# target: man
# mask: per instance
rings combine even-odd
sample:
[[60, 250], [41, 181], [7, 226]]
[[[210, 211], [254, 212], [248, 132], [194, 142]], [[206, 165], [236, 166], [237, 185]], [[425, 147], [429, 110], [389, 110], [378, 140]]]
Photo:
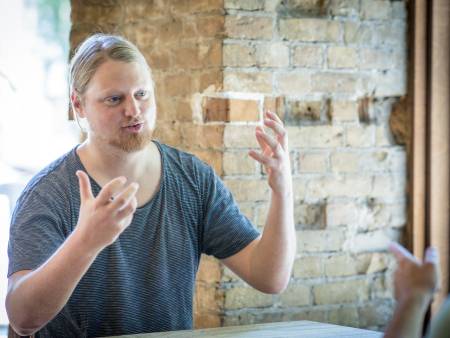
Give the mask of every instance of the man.
[[296, 250], [291, 177], [287, 134], [279, 118], [269, 111], [265, 116], [264, 126], [271, 129], [275, 136], [268, 135], [261, 126], [256, 128], [256, 137], [262, 152], [250, 151], [249, 155], [265, 166], [271, 191], [271, 201], [264, 231], [261, 236], [240, 212], [231, 195], [211, 168], [193, 156], [151, 140], [156, 118], [156, 107], [151, 72], [144, 58], [134, 45], [120, 37], [100, 34], [90, 37], [81, 44], [72, 59], [70, 72], [71, 104], [78, 118], [85, 119], [89, 127], [87, 140], [37, 174], [28, 185], [19, 199], [12, 219], [9, 249], [9, 283], [6, 305], [11, 325], [19, 334], [28, 335], [34, 333], [39, 337], [89, 337], [192, 328], [192, 300], [195, 277], [201, 252], [215, 256], [253, 287], [267, 293], [280, 293], [288, 283]]
[[[422, 263], [403, 247], [395, 242], [390, 245], [390, 250], [394, 255], [398, 264], [394, 278], [394, 286], [395, 296], [397, 303], [393, 317], [386, 330], [384, 338], [417, 338], [422, 337], [423, 325], [425, 315], [433, 298], [433, 295], [438, 286], [439, 277], [438, 264], [438, 254], [435, 248], [428, 248], [426, 252], [424, 261]], [[449, 297], [436, 315], [431, 324], [427, 337], [430, 338], [445, 338], [450, 336], [450, 299]]]

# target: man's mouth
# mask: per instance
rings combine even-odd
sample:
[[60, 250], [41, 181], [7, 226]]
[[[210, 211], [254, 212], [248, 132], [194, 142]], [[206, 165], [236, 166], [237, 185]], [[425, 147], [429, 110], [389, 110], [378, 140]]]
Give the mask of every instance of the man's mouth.
[[136, 123], [133, 123], [125, 126], [124, 129], [130, 132], [136, 133], [141, 131], [143, 127], [144, 123], [145, 122], [140, 122]]

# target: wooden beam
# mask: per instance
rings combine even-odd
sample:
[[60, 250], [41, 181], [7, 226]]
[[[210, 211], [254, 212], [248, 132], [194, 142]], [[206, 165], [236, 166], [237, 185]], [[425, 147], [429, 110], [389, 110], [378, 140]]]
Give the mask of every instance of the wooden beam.
[[426, 156], [427, 113], [427, 20], [427, 6], [425, 0], [416, 0], [413, 6], [413, 54], [412, 52], [413, 64], [413, 107], [411, 151], [411, 160], [412, 164], [411, 173], [411, 190], [410, 221], [412, 225], [412, 249], [415, 256], [423, 258], [426, 242], [426, 181], [427, 179]]
[[431, 26], [432, 32], [431, 55], [430, 110], [431, 114], [430, 127], [430, 236], [431, 244], [439, 250], [441, 261], [441, 287], [433, 305], [433, 313], [440, 306], [447, 295], [449, 283], [449, 244], [450, 234], [449, 229], [450, 179], [450, 158], [449, 154], [450, 146], [450, 21], [450, 2], [446, 0], [434, 0], [432, 7], [432, 21]]

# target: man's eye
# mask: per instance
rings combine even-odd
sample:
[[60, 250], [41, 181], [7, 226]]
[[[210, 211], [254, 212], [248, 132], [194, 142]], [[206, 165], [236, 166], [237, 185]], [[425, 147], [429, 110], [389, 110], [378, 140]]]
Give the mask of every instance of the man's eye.
[[142, 98], [146, 98], [148, 93], [147, 91], [141, 90], [143, 91], [138, 91], [136, 94], [136, 96]]
[[109, 97], [105, 100], [107, 103], [113, 105], [111, 104], [116, 104], [120, 102], [120, 97], [118, 96], [113, 96]]

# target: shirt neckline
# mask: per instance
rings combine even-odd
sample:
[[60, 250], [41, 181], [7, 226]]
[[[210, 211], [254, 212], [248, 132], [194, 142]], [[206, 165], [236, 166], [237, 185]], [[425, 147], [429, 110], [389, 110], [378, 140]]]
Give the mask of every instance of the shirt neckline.
[[[162, 193], [165, 183], [165, 175], [166, 171], [165, 164], [166, 164], [164, 152], [161, 144], [155, 140], [151, 141], [156, 145], [160, 155], [161, 165], [161, 177], [159, 187], [150, 200], [140, 207], [136, 208], [136, 212], [141, 211], [139, 210], [144, 210], [154, 202]], [[96, 191], [100, 191], [102, 187], [97, 183], [95, 179], [92, 178], [86, 169], [81, 161], [77, 152], [78, 147], [82, 145], [79, 144], [72, 150], [76, 161], [79, 167], [87, 174], [89, 178], [91, 183], [91, 187], [96, 189]]]

